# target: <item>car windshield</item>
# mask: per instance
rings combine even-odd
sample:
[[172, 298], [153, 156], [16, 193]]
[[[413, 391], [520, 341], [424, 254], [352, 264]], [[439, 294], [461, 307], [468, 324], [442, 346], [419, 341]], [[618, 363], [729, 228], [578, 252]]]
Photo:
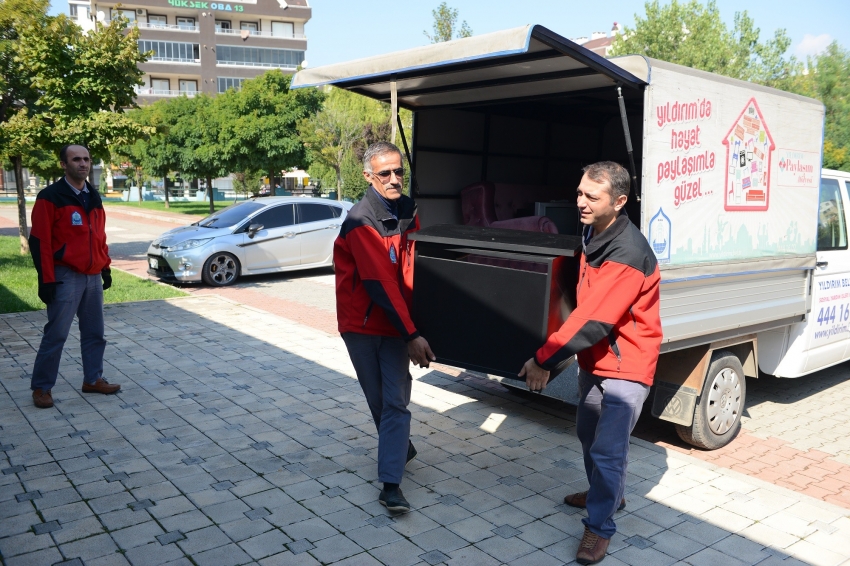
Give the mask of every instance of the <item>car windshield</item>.
[[198, 225], [202, 227], [214, 227], [219, 228], [231, 226], [237, 224], [253, 213], [265, 206], [265, 204], [252, 201], [247, 201], [231, 205], [199, 221]]

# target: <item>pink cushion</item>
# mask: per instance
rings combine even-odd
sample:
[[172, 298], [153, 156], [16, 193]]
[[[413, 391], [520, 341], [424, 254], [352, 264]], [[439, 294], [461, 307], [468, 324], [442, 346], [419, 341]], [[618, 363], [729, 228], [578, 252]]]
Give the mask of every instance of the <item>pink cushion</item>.
[[558, 229], [552, 220], [545, 216], [528, 216], [524, 217], [496, 221], [490, 224], [490, 227], [496, 228], [540, 232], [558, 234]]
[[461, 201], [463, 224], [468, 225], [487, 227], [496, 219], [494, 212], [494, 184], [487, 182], [480, 182], [468, 186], [461, 190]]

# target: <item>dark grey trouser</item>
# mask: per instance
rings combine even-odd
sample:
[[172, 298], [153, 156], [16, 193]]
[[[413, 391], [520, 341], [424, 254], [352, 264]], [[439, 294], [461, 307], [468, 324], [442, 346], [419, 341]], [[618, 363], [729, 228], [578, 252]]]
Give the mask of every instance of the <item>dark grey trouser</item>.
[[640, 415], [641, 410], [649, 391], [649, 386], [639, 383], [615, 378], [600, 378], [581, 369], [579, 375], [580, 400], [577, 412], [577, 434], [582, 446], [586, 472], [590, 486], [587, 497], [587, 517], [581, 521], [593, 532], [609, 540], [617, 531], [613, 517], [624, 495], [629, 447], [629, 437]]
[[78, 273], [64, 266], [55, 266], [56, 281], [62, 283], [56, 286], [56, 299], [47, 306], [48, 319], [36, 358], [31, 381], [31, 389], [51, 390], [56, 382], [63, 348], [75, 315], [79, 322], [81, 353], [85, 383], [93, 384], [103, 375], [103, 359], [106, 343], [104, 336], [103, 301], [102, 279], [100, 274], [86, 275]]
[[410, 431], [411, 414], [408, 408], [411, 396], [412, 378], [409, 372], [410, 362], [406, 343], [400, 338], [377, 336], [354, 333], [343, 333], [342, 337], [345, 343], [378, 432], [378, 481], [400, 484], [406, 462]]

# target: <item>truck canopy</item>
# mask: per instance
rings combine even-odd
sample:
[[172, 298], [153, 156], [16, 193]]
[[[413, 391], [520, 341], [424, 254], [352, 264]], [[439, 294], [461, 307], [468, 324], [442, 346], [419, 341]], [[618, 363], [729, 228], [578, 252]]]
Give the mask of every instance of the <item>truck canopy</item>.
[[642, 89], [647, 83], [648, 66], [644, 63], [644, 77], [635, 76], [634, 72], [640, 73], [639, 63], [631, 72], [540, 25], [527, 25], [520, 27], [406, 50], [348, 62], [299, 71], [292, 80], [292, 88], [299, 88], [333, 85], [379, 100], [389, 102], [391, 98], [391, 82], [395, 79], [399, 105], [411, 109], [418, 109], [502, 101], [533, 96], [608, 88], [620, 85], [634, 89]]

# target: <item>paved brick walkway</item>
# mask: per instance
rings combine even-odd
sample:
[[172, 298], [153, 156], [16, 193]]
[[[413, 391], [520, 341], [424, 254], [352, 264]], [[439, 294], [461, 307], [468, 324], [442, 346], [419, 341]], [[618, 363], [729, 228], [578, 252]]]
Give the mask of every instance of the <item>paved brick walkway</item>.
[[[414, 371], [413, 438], [420, 455], [409, 467], [402, 487], [415, 510], [395, 518], [376, 502], [376, 433], [339, 337], [217, 296], [193, 296], [179, 299], [107, 306], [107, 375], [124, 386], [118, 396], [84, 396], [78, 392], [81, 370], [76, 332], [69, 340], [55, 393], [57, 408], [39, 411], [31, 405], [28, 379], [45, 312], [0, 315], [0, 415], [0, 552], [5, 565], [71, 563], [91, 565], [181, 564], [490, 565], [564, 564], [572, 561], [582, 529], [582, 512], [560, 504], [565, 493], [585, 487], [578, 442], [569, 415], [529, 396], [507, 394], [494, 382], [446, 368]], [[850, 564], [850, 510], [634, 438], [627, 487], [628, 508], [616, 516], [618, 530], [603, 565], [701, 564]]]

